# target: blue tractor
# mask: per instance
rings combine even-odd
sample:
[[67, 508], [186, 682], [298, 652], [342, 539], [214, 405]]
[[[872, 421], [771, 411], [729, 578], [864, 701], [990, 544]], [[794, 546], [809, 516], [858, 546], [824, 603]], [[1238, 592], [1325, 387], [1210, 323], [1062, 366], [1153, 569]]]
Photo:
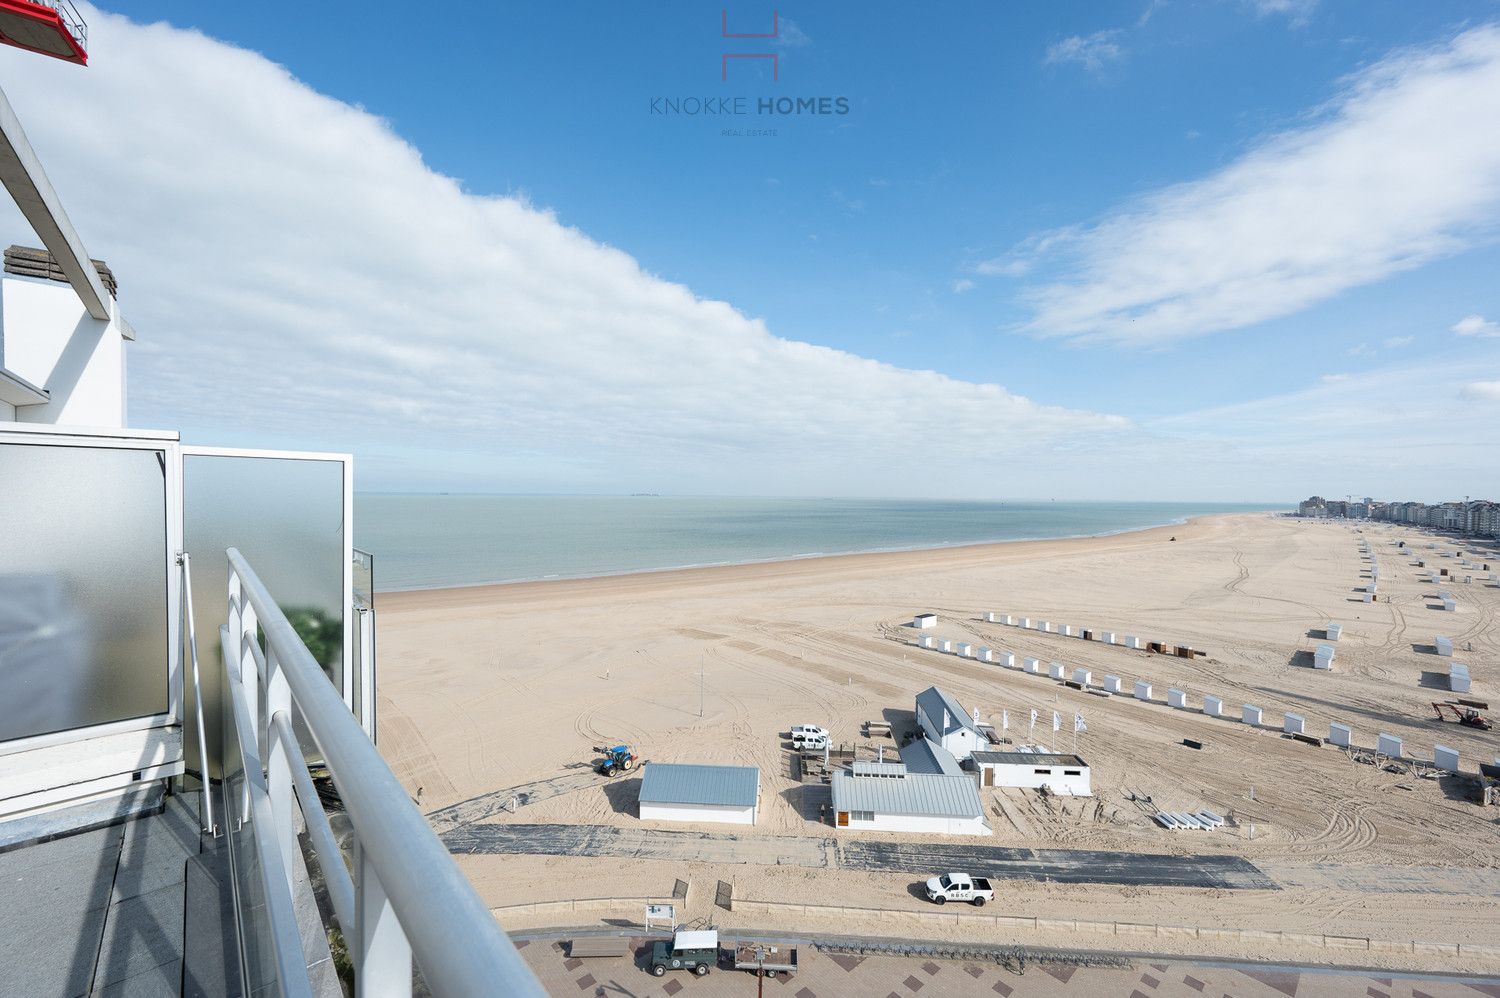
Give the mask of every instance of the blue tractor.
[[606, 777], [613, 777], [619, 773], [629, 771], [635, 767], [638, 757], [630, 751], [629, 747], [625, 745], [618, 745], [613, 747], [594, 747], [594, 751], [602, 754], [603, 759], [596, 764], [595, 768], [597, 772]]

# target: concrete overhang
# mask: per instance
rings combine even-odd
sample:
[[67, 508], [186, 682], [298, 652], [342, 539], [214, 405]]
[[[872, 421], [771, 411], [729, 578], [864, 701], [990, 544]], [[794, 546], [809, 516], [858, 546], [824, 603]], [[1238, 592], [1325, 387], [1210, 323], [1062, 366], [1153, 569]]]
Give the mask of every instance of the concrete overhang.
[[25, 406], [47, 403], [50, 399], [49, 391], [36, 386], [0, 366], [0, 400], [14, 406]]
[[25, 133], [4, 92], [0, 89], [0, 178], [26, 219], [58, 264], [90, 315], [106, 322], [111, 318], [109, 297], [80, 239], [72, 226]]

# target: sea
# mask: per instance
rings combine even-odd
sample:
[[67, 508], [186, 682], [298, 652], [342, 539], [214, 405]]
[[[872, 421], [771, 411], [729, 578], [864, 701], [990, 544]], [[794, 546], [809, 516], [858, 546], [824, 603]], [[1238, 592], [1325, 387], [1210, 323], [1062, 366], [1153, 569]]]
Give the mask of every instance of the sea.
[[607, 575], [678, 568], [749, 563], [837, 554], [923, 549], [988, 542], [1103, 535], [1173, 523], [1204, 514], [1289, 509], [1275, 504], [1139, 502], [956, 501], [873, 499], [556, 495], [401, 494], [368, 493], [355, 495], [355, 545], [373, 554], [376, 590], [391, 591]]

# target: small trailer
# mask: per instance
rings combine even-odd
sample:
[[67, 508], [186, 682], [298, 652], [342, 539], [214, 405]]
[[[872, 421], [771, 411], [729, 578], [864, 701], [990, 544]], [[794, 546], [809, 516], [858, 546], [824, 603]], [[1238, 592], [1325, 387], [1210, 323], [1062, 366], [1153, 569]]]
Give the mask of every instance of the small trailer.
[[732, 965], [733, 969], [747, 971], [770, 977], [780, 974], [792, 975], [798, 970], [797, 947], [782, 944], [737, 940], [732, 950], [728, 949], [724, 951], [725, 960]]

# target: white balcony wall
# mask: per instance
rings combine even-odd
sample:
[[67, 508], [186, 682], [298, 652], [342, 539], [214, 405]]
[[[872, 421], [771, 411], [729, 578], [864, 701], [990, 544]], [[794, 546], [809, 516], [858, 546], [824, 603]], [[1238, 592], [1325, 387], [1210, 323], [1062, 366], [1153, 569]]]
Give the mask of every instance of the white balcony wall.
[[5, 275], [0, 285], [0, 366], [51, 395], [47, 403], [9, 407], [8, 418], [16, 421], [98, 428], [119, 428], [125, 425], [126, 402], [125, 375], [125, 340], [116, 302], [110, 301], [113, 318], [106, 322], [91, 317], [70, 285], [44, 279]]

